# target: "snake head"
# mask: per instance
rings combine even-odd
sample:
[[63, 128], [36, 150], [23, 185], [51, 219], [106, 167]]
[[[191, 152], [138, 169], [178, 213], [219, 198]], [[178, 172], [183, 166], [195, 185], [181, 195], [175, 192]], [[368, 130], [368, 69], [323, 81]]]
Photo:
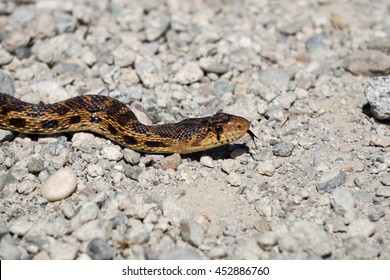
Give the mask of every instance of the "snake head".
[[238, 140], [242, 137], [249, 131], [250, 123], [247, 119], [237, 116], [224, 113], [219, 113], [210, 117], [204, 118], [205, 126], [207, 130], [205, 134], [199, 139], [198, 137], [196, 146], [203, 147], [202, 150], [216, 147], [230, 143]]

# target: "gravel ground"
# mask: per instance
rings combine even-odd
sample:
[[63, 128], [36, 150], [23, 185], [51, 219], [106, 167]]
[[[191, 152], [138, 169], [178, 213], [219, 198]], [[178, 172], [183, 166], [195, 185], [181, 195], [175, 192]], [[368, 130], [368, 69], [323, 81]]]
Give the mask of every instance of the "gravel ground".
[[125, 149], [100, 136], [88, 133], [79, 133], [40, 137], [0, 131], [0, 259], [390, 259], [390, 132], [389, 127], [390, 105], [390, 27], [390, 2], [362, 0], [351, 1], [311, 0], [293, 1], [153, 0], [141, 1], [109, 0], [45, 1], [0, 1], [0, 91], [34, 103], [50, 103], [84, 94], [108, 95], [130, 105], [139, 112], [144, 122], [164, 123], [213, 114], [220, 110], [249, 118], [253, 132], [259, 137], [255, 146], [249, 136], [235, 144], [191, 155], [146, 155]]

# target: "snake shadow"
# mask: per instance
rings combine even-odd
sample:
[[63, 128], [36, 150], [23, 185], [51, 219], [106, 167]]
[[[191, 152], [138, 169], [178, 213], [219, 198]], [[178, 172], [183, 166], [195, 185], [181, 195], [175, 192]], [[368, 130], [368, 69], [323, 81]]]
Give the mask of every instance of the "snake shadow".
[[243, 153], [250, 154], [250, 152], [249, 147], [245, 144], [228, 144], [223, 146], [222, 146], [203, 151], [187, 154], [183, 154], [180, 156], [184, 159], [191, 159], [191, 161], [197, 161], [199, 162], [201, 157], [205, 156], [209, 156], [210, 157], [214, 160], [231, 158], [230, 155], [233, 150], [238, 149], [236, 148], [242, 149]]

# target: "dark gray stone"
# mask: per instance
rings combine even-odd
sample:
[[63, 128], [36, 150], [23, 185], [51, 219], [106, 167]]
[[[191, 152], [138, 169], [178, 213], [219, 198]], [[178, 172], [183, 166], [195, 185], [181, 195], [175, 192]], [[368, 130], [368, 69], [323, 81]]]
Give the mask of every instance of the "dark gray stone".
[[325, 174], [318, 180], [317, 187], [317, 191], [321, 191], [332, 192], [335, 187], [343, 185], [346, 182], [347, 176], [346, 172], [341, 170], [334, 170]]
[[45, 165], [43, 160], [40, 158], [32, 157], [27, 164], [27, 168], [29, 173], [38, 173], [45, 169]]
[[113, 249], [101, 238], [94, 238], [88, 243], [87, 248], [87, 253], [92, 259], [97, 260], [109, 260], [113, 258]]
[[376, 222], [380, 220], [381, 218], [385, 216], [385, 212], [380, 210], [375, 210], [371, 212], [368, 217], [371, 222]]

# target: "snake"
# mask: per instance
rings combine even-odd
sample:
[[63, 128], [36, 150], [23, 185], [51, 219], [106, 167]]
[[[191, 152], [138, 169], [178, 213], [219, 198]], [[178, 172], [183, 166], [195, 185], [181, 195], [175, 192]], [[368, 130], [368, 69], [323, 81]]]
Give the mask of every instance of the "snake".
[[22, 101], [8, 94], [0, 93], [0, 128], [27, 134], [49, 135], [70, 132], [78, 132], [83, 131], [97, 133], [125, 147], [139, 152], [163, 154], [186, 154], [206, 150], [237, 141], [247, 133], [254, 139], [255, 135], [249, 130], [250, 122], [242, 117], [225, 113], [218, 113], [211, 116], [196, 118], [188, 118], [176, 123], [148, 125], [141, 123], [131, 109], [125, 104], [108, 96], [98, 95], [82, 95], [51, 104], [33, 104]]

